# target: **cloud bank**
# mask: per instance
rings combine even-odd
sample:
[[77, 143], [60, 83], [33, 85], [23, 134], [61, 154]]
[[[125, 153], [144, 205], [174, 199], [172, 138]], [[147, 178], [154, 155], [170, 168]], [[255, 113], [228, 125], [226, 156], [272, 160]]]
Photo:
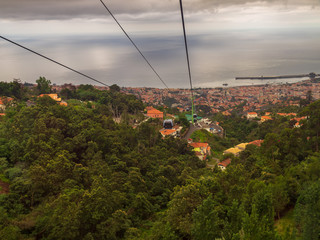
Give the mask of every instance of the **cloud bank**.
[[[0, 7], [0, 13], [1, 19], [45, 20], [79, 18], [98, 18], [106, 16], [106, 12], [99, 0], [57, 0], [53, 1], [45, 0], [1, 0]], [[265, 6], [280, 6], [288, 8], [294, 8], [300, 6], [304, 6], [312, 8], [318, 8], [320, 4], [320, 0], [305, 0], [301, 1], [297, 0], [266, 0], [262, 1], [254, 0], [186, 0], [183, 2], [186, 12], [215, 12], [222, 8], [236, 5], [237, 6], [242, 5], [245, 7], [251, 4], [257, 4]], [[151, 13], [159, 13], [166, 14], [179, 11], [179, 0], [131, 0], [128, 5], [128, 0], [104, 0], [107, 5], [116, 14], [141, 15]]]

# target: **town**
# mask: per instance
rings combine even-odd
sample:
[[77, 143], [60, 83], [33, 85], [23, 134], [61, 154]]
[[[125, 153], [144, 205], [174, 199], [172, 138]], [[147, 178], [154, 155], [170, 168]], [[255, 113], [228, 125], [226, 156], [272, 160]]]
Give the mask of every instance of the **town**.
[[[211, 113], [216, 113], [220, 112], [225, 115], [231, 115], [231, 112], [236, 106], [243, 105], [242, 110], [245, 112], [260, 111], [267, 106], [279, 104], [283, 104], [287, 106], [299, 106], [301, 99], [306, 99], [308, 94], [312, 94], [313, 99], [320, 99], [320, 81], [317, 79], [312, 79], [290, 84], [272, 84], [249, 86], [214, 88], [215, 89], [207, 88], [195, 89], [194, 92], [195, 98], [194, 103], [198, 108], [205, 107], [210, 109]], [[165, 105], [168, 107], [177, 107], [182, 110], [186, 110], [190, 109], [190, 90], [184, 89], [167, 89], [145, 88], [131, 88], [125, 87], [121, 89], [126, 93], [134, 94], [144, 102], [151, 105]]]

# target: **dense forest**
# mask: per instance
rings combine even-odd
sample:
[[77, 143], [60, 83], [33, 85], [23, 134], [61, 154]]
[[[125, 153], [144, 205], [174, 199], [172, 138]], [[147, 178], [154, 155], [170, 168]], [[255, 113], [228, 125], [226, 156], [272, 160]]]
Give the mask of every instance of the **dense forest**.
[[[162, 139], [156, 121], [143, 122], [133, 129], [133, 123], [141, 122], [144, 104], [133, 96], [123, 94], [115, 85], [108, 91], [100, 91], [87, 84], [73, 90], [68, 89], [61, 91], [61, 96], [68, 102], [68, 106], [61, 106], [49, 97], [35, 98], [32, 94], [50, 90], [46, 81], [39, 81], [37, 89], [29, 89], [16, 82], [0, 84], [0, 95], [14, 98], [14, 102], [7, 106], [4, 117], [0, 119], [0, 182], [9, 184], [10, 189], [0, 193], [0, 239], [160, 239], [224, 239], [228, 240], [245, 239], [320, 239], [320, 157], [319, 152], [320, 100], [298, 110], [301, 116], [308, 116], [301, 128], [294, 128], [289, 119], [281, 118], [260, 124], [231, 116], [221, 119], [228, 133], [226, 138], [198, 133], [194, 137], [204, 137], [213, 143], [212, 151], [221, 151], [235, 143], [252, 139], [264, 139], [262, 146], [249, 145], [238, 157], [232, 156], [232, 162], [225, 171], [207, 168], [205, 162], [199, 160], [185, 140], [170, 137]], [[117, 123], [113, 120], [120, 117], [121, 121]]]

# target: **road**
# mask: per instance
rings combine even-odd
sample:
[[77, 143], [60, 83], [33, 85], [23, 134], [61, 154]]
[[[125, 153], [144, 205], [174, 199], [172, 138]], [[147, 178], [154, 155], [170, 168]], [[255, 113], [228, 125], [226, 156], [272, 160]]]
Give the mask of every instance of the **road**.
[[194, 131], [201, 129], [202, 128], [197, 127], [192, 124], [190, 124], [189, 129], [187, 133], [187, 134], [182, 138], [186, 140], [190, 139], [191, 136]]
[[189, 129], [187, 133], [183, 138], [183, 139], [188, 140], [191, 136], [194, 131], [202, 129], [208, 129], [212, 128], [214, 129], [213, 133], [216, 134], [217, 134], [221, 137], [223, 137], [224, 131], [222, 127], [218, 125], [213, 123], [209, 124], [209, 125], [202, 122], [198, 122], [197, 124], [196, 122], [196, 126], [192, 124], [191, 123]]

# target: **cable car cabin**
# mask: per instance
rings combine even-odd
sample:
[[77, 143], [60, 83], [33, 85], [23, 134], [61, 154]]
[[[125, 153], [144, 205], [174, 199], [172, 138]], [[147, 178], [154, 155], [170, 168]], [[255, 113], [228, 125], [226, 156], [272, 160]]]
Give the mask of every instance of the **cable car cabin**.
[[164, 119], [163, 126], [165, 129], [172, 129], [173, 127], [173, 120], [171, 119], [166, 119], [165, 121]]
[[197, 122], [198, 117], [197, 114], [193, 114], [193, 118], [194, 122]]

